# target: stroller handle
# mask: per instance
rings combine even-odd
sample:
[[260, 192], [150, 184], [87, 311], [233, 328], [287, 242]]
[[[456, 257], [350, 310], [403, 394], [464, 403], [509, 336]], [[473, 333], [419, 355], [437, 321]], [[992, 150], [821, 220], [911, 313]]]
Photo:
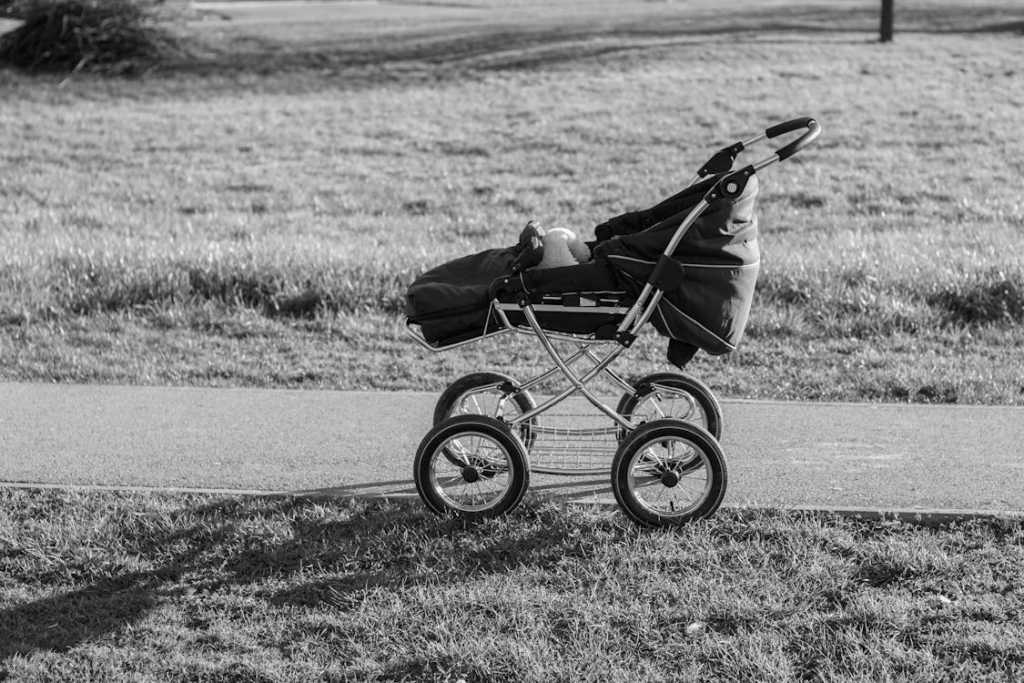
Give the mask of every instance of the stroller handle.
[[816, 120], [812, 117], [801, 117], [784, 122], [770, 127], [765, 130], [765, 135], [769, 140], [781, 135], [808, 127]]
[[801, 129], [808, 129], [801, 137], [776, 151], [774, 155], [778, 156], [778, 161], [782, 161], [792, 156], [815, 141], [821, 132], [820, 126], [814, 118], [806, 117], [791, 120], [769, 128], [764, 132], [769, 139]]
[[813, 117], [800, 117], [769, 127], [763, 132], [747, 140], [740, 141], [719, 150], [698, 170], [692, 184], [705, 177], [730, 172], [739, 154], [756, 143], [802, 129], [808, 129], [805, 134], [793, 142], [777, 150], [773, 156], [755, 165], [756, 168], [762, 168], [766, 165], [787, 159], [810, 144], [820, 135], [821, 128]]

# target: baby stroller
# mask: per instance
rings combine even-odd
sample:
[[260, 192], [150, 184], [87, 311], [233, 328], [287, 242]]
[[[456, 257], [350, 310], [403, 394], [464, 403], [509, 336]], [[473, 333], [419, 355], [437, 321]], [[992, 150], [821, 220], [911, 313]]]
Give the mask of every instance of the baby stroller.
[[[649, 322], [668, 340], [668, 359], [681, 370], [699, 349], [717, 356], [735, 350], [746, 324], [759, 265], [756, 216], [757, 172], [804, 149], [820, 135], [820, 127], [812, 117], [787, 121], [716, 152], [683, 191], [644, 211], [622, 214], [595, 228], [592, 261], [575, 266], [514, 272], [522, 246], [487, 251], [443, 264], [417, 278], [407, 293], [407, 327], [419, 344], [432, 351], [446, 350], [504, 333], [534, 335], [555, 366], [524, 383], [495, 372], [474, 372], [451, 383], [436, 402], [433, 426], [421, 441], [414, 459], [414, 478], [419, 495], [431, 511], [473, 519], [497, 516], [514, 509], [528, 489], [531, 473], [557, 475], [611, 474], [611, 487], [618, 505], [639, 525], [676, 526], [715, 513], [728, 486], [726, 461], [721, 448], [722, 412], [710, 388], [682, 371], [658, 373], [630, 382], [610, 368]], [[733, 170], [737, 156], [753, 144], [798, 131], [804, 134], [757, 163]], [[613, 409], [590, 386], [600, 376], [623, 392]], [[539, 402], [530, 391], [561, 374], [568, 386]], [[564, 412], [571, 404], [584, 404], [588, 413]]]

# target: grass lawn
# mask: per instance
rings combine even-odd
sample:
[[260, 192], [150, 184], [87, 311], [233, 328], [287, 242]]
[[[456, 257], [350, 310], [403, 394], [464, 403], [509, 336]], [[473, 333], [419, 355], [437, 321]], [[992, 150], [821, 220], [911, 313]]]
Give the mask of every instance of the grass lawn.
[[[405, 286], [420, 272], [450, 258], [513, 242], [527, 219], [589, 231], [611, 215], [652, 204], [680, 187], [713, 150], [794, 115], [816, 115], [825, 131], [819, 145], [764, 174], [760, 206], [763, 264], [758, 296], [742, 348], [727, 358], [700, 357], [690, 368], [726, 397], [1024, 404], [1024, 268], [1017, 248], [1024, 220], [1020, 191], [1022, 164], [1019, 12], [1009, 0], [963, 9], [953, 2], [911, 3], [897, 12], [897, 41], [878, 45], [875, 12], [853, 1], [822, 8], [775, 2], [723, 13], [714, 3], [584, 2], [469, 3], [460, 7], [330, 4], [317, 22], [208, 21], [184, 26], [198, 46], [192, 59], [139, 79], [33, 76], [2, 69], [0, 176], [0, 377], [6, 380], [438, 390], [468, 367], [530, 375], [540, 361], [534, 345], [478, 345], [448, 354], [423, 354], [404, 338], [401, 316]], [[668, 369], [661, 340], [650, 336], [628, 357], [632, 374]]]
[[278, 499], [0, 490], [0, 678], [10, 681], [342, 681], [385, 680], [438, 681], [719, 680], [742, 681], [1015, 681], [1024, 671], [1024, 521], [977, 522], [941, 529], [839, 519], [823, 515], [722, 512], [713, 520], [670, 532], [641, 532], [618, 514], [533, 503], [509, 518], [476, 526], [438, 520], [416, 506]]
[[[436, 391], [469, 370], [501, 370], [524, 378], [544, 365], [538, 345], [485, 342], [443, 355], [422, 352], [403, 336], [403, 291], [419, 272], [453, 257], [513, 242], [527, 219], [581, 230], [674, 193], [713, 150], [788, 118], [813, 114], [825, 128], [819, 145], [764, 174], [760, 206], [762, 275], [746, 339], [731, 357], [697, 359], [691, 368], [723, 397], [1024, 404], [1024, 265], [1019, 250], [1022, 227], [1022, 22], [1017, 2], [897, 2], [897, 41], [877, 44], [877, 2], [714, 2], [470, 0], [458, 3], [333, 3], [308, 7], [312, 20], [259, 7], [233, 23], [212, 19], [180, 26], [195, 46], [191, 58], [136, 79], [0, 73], [0, 380]], [[0, 681], [682, 680], [1015, 681], [1024, 674], [1024, 528], [1021, 520], [991, 520], [937, 529], [802, 514], [721, 512], [712, 520], [671, 532], [642, 532], [617, 513], [532, 502], [505, 519], [467, 527], [404, 504], [0, 489]], [[630, 350], [626, 375], [666, 370], [663, 341], [651, 334]]]

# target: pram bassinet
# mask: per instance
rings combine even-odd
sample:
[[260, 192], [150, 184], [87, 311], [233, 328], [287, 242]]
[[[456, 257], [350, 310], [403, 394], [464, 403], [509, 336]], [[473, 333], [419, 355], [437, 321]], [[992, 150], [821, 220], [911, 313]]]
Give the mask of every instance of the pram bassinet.
[[[408, 322], [419, 325], [424, 339], [436, 349], [494, 332], [504, 324], [491, 311], [491, 301], [509, 303], [527, 298], [532, 304], [544, 329], [576, 334], [610, 335], [654, 271], [680, 223], [721, 178], [714, 175], [648, 209], [618, 216], [595, 228], [594, 261], [582, 265], [509, 274], [517, 253], [515, 247], [491, 250], [454, 260], [425, 273], [410, 286], [407, 295]], [[720, 197], [701, 213], [672, 254], [677, 265], [651, 320], [659, 333], [671, 340], [669, 358], [681, 366], [698, 348], [715, 356], [733, 351], [741, 339], [750, 309], [759, 263], [755, 203], [758, 187], [755, 175], [735, 197]], [[513, 324], [523, 324], [522, 316], [510, 311], [506, 318]]]

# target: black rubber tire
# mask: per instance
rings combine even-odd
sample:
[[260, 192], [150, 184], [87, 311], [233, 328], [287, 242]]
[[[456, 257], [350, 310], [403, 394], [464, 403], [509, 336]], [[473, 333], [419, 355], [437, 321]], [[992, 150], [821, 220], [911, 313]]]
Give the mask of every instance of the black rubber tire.
[[[510, 377], [502, 374], [489, 372], [479, 372], [466, 375], [454, 381], [443, 391], [436, 404], [432, 420], [435, 425], [444, 420], [454, 416], [453, 412], [460, 399], [474, 390], [489, 386], [497, 386], [507, 383], [514, 387], [517, 383]], [[536, 405], [531, 395], [525, 391], [520, 391], [510, 395], [522, 413], [533, 409]]]
[[[636, 388], [633, 394], [624, 394], [618, 403], [617, 412], [631, 420], [635, 410], [646, 398], [657, 391], [657, 384], [688, 393], [694, 400], [704, 414], [704, 423], [690, 419], [685, 420], [703, 428], [717, 440], [721, 439], [723, 416], [721, 406], [709, 387], [691, 375], [680, 373], [667, 372], [657, 373], [642, 378], [635, 384]], [[666, 415], [665, 418], [683, 419], [676, 415]]]
[[[454, 381], [444, 390], [436, 403], [433, 418], [434, 425], [457, 415], [468, 414], [484, 414], [482, 413], [454, 413], [460, 401], [466, 396], [476, 390], [491, 386], [495, 387], [495, 395], [511, 399], [520, 415], [536, 408], [536, 403], [528, 391], [522, 390], [507, 395], [497, 387], [506, 384], [514, 388], [518, 385], [510, 376], [491, 372], [479, 372], [466, 375]], [[532, 421], [521, 424], [518, 430], [520, 438], [528, 450], [532, 446], [534, 435], [531, 428]]]
[[[470, 521], [500, 516], [514, 509], [521, 501], [529, 485], [529, 468], [525, 447], [505, 423], [496, 418], [476, 415], [460, 415], [437, 424], [425, 435], [416, 452], [413, 476], [418, 493], [428, 508], [438, 514], [456, 516]], [[481, 456], [478, 442], [477, 452], [458, 458], [453, 454], [462, 448], [450, 445], [455, 438], [490, 442], [485, 454]], [[457, 500], [439, 480], [439, 469], [444, 471], [444, 476], [452, 487], [462, 486], [467, 497], [476, 491], [479, 501], [472, 503]], [[492, 493], [480, 490], [485, 487], [497, 490]], [[499, 461], [493, 458], [499, 451], [503, 458]]]
[[[664, 527], [677, 526], [712, 515], [718, 508], [724, 496], [728, 478], [726, 461], [718, 442], [703, 428], [681, 420], [663, 419], [645, 423], [629, 434], [619, 447], [612, 464], [612, 487], [616, 500], [627, 515], [641, 526]], [[692, 491], [691, 483], [699, 483], [699, 493], [680, 509], [676, 509], [674, 500], [666, 505], [648, 499], [658, 495], [665, 495], [697, 471], [705, 473], [703, 481], [692, 482], [689, 478], [677, 494]], [[671, 459], [673, 449], [668, 445], [679, 441], [694, 452], [687, 461], [669, 462], [651, 458], [651, 448], [664, 450]], [[640, 466], [649, 479], [643, 487], [637, 482], [633, 469]], [[676, 483], [666, 483], [665, 476], [676, 476]], [[645, 457], [650, 458], [645, 466], [638, 460]], [[640, 495], [641, 488], [652, 495]]]

